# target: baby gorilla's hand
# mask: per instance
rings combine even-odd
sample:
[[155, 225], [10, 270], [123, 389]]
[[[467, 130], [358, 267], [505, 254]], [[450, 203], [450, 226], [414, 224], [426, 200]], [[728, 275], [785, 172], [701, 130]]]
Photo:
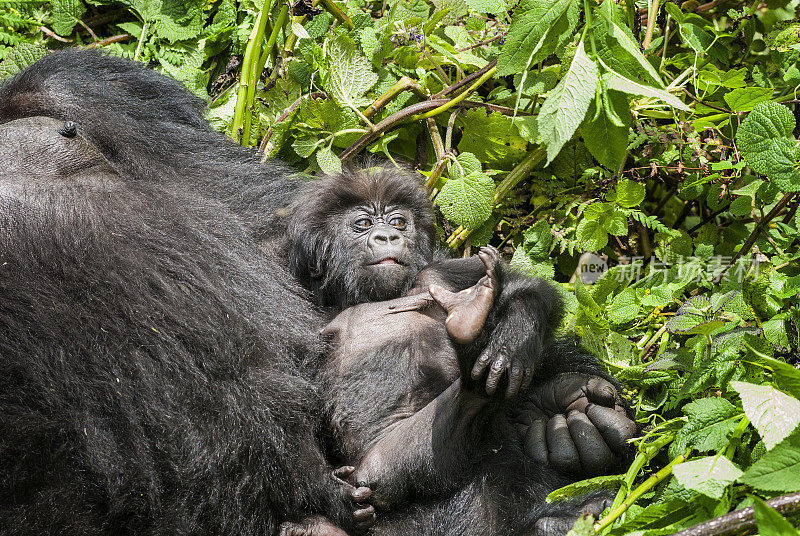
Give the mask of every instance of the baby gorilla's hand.
[[338, 467], [333, 473], [333, 476], [342, 487], [343, 491], [353, 504], [353, 510], [352, 515], [354, 528], [359, 533], [366, 532], [377, 520], [375, 509], [372, 505], [367, 503], [371, 497], [372, 493], [371, 488], [364, 486], [355, 487], [346, 480], [355, 472], [355, 467], [349, 466]]
[[602, 378], [582, 373], [564, 373], [532, 387], [514, 414], [523, 438], [524, 448], [527, 455], [540, 463], [551, 466], [562, 473], [592, 476], [602, 474], [629, 456], [631, 448], [627, 441], [634, 437], [637, 430], [636, 423], [628, 418], [624, 404], [613, 385]]
[[278, 536], [347, 536], [346, 532], [332, 523], [322, 516], [310, 516], [298, 523], [294, 522], [283, 522], [279, 528]]

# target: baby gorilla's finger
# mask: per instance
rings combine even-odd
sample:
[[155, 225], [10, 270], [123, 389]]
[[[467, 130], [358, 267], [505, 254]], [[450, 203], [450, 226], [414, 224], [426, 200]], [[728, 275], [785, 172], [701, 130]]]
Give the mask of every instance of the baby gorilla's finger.
[[473, 380], [479, 380], [483, 375], [485, 371], [492, 359], [493, 352], [488, 349], [483, 351], [474, 364], [471, 372], [471, 376]]
[[525, 367], [523, 374], [523, 378], [521, 386], [521, 390], [524, 392], [527, 392], [529, 388], [533, 378], [533, 369], [530, 367]]
[[337, 468], [333, 470], [333, 475], [335, 478], [345, 481], [355, 470], [355, 466], [342, 466]]
[[357, 532], [362, 533], [366, 531], [376, 523], [377, 515], [373, 506], [369, 505], [363, 508], [355, 510], [353, 513], [353, 519], [355, 528]]
[[533, 461], [544, 466], [548, 464], [548, 450], [546, 438], [546, 422], [543, 420], [533, 420], [528, 428], [523, 443], [524, 453]]
[[628, 418], [626, 414], [622, 411], [594, 404], [591, 404], [587, 407], [586, 414], [594, 425], [599, 431], [605, 441], [612, 450], [617, 453], [623, 453], [628, 449], [628, 445], [627, 441], [636, 436], [636, 423]]
[[499, 354], [496, 360], [492, 364], [486, 382], [486, 393], [489, 395], [493, 395], [496, 391], [501, 378], [508, 367], [508, 360], [506, 356], [502, 354]]
[[546, 433], [548, 453], [548, 459], [551, 466], [561, 472], [571, 474], [581, 470], [579, 455], [572, 440], [566, 419], [564, 415], [557, 414], [548, 421]]
[[571, 437], [578, 452], [582, 467], [588, 476], [594, 476], [604, 473], [615, 461], [614, 456], [598, 430], [585, 414], [577, 411], [572, 411], [567, 417], [567, 422]]
[[617, 394], [616, 388], [611, 383], [604, 379], [599, 377], [592, 377], [587, 383], [585, 391], [588, 399], [592, 402], [608, 407], [612, 407], [615, 405]]
[[365, 502], [372, 496], [372, 492], [371, 488], [364, 486], [355, 488], [351, 491], [350, 495], [352, 500], [357, 503], [361, 503]]

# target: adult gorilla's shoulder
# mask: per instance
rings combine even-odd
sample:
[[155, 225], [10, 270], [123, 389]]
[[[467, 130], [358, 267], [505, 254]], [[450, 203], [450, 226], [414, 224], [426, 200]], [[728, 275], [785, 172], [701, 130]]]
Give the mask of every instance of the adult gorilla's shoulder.
[[0, 123], [25, 117], [40, 116], [75, 122], [78, 132], [97, 148], [115, 170], [127, 179], [160, 184], [182, 184], [210, 198], [223, 201], [261, 238], [282, 231], [281, 219], [276, 216], [293, 198], [301, 184], [291, 169], [278, 162], [261, 163], [256, 152], [240, 146], [210, 128], [202, 113], [204, 103], [185, 89], [181, 84], [137, 63], [92, 50], [65, 49], [48, 55], [0, 86]]

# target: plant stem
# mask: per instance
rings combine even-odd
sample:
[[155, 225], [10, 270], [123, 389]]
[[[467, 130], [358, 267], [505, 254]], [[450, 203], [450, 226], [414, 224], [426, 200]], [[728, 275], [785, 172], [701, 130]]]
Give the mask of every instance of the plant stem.
[[[699, 524], [695, 526], [673, 534], [672, 536], [720, 536], [737, 533], [741, 533], [745, 529], [753, 529], [756, 525], [753, 506], [749, 506]], [[795, 493], [766, 500], [766, 504], [784, 516], [790, 515], [800, 511], [800, 493]]]
[[443, 105], [427, 112], [415, 115], [410, 118], [411, 121], [414, 121], [433, 117], [450, 109], [457, 105], [473, 92], [487, 80], [493, 76], [497, 70], [496, 66], [490, 69], [486, 72], [474, 83], [465, 91]]
[[340, 22], [346, 25], [349, 31], [354, 29], [354, 24], [350, 18], [331, 0], [321, 0], [323, 7]]
[[231, 136], [234, 140], [241, 141], [239, 137], [239, 129], [243, 127], [244, 123], [244, 114], [246, 109], [248, 88], [250, 84], [256, 83], [250, 79], [252, 67], [257, 60], [258, 55], [260, 51], [260, 44], [262, 40], [271, 8], [272, 0], [266, 0], [265, 4], [257, 16], [253, 29], [249, 37], [245, 50], [240, 78], [240, 82], [231, 130]]
[[652, 475], [634, 490], [631, 493], [620, 505], [613, 509], [600, 521], [594, 525], [595, 532], [599, 532], [609, 527], [639, 499], [644, 494], [671, 475], [673, 467], [684, 462], [692, 449], [686, 449], [685, 453], [678, 456], [667, 465], [656, 473]]
[[419, 84], [407, 76], [403, 76], [396, 82], [383, 94], [365, 109], [363, 113], [364, 116], [371, 119], [378, 111], [384, 107], [401, 93], [406, 90], [410, 90], [418, 97], [424, 100], [428, 98], [428, 96]]

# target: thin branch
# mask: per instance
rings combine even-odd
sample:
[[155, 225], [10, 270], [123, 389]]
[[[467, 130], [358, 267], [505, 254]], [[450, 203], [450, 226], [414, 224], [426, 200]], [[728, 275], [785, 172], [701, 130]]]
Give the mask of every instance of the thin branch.
[[61, 42], [68, 43], [72, 42], [73, 40], [62, 37], [58, 35], [53, 31], [44, 26], [40, 26], [39, 29], [40, 31], [49, 37]]
[[406, 90], [410, 90], [418, 97], [424, 100], [428, 98], [428, 96], [420, 85], [415, 81], [407, 76], [403, 76], [384, 93], [365, 109], [363, 113], [366, 118], [371, 118], [382, 108], [401, 93]]
[[[761, 228], [768, 223], [780, 213], [787, 204], [796, 194], [794, 193], [786, 193], [766, 216], [759, 221], [757, 221], [751, 234], [738, 252], [735, 253], [725, 270], [734, 264], [737, 259], [744, 254], [749, 253], [758, 238]], [[721, 275], [725, 273], [725, 271], [723, 271]]]
[[259, 148], [259, 152], [264, 152], [267, 144], [273, 133], [273, 128], [278, 124], [282, 122], [300, 105], [304, 98], [321, 99], [326, 99], [327, 97], [325, 93], [321, 92], [314, 92], [307, 95], [302, 95], [291, 104], [270, 126], [267, 132], [261, 142]]
[[349, 30], [353, 30], [355, 26], [351, 19], [331, 0], [322, 0], [321, 2], [324, 8], [340, 22], [346, 25]]
[[649, 48], [654, 30], [660, 2], [660, 0], [652, 0], [647, 13], [647, 24], [645, 36], [642, 45], [645, 50]]
[[[754, 514], [754, 508], [749, 506], [699, 524], [674, 534], [671, 536], [722, 536], [739, 532], [745, 529], [756, 527], [756, 522]], [[800, 493], [795, 493], [766, 500], [766, 504], [784, 516], [793, 514], [800, 511]]]
[[466, 86], [483, 75], [488, 71], [496, 66], [498, 60], [495, 58], [485, 66], [479, 70], [467, 76], [457, 83], [443, 89], [439, 92], [431, 96], [431, 99], [437, 99], [453, 93]]
[[90, 48], [102, 47], [114, 43], [123, 41], [132, 37], [130, 34], [125, 33], [123, 34], [115, 35], [90, 44], [86, 46], [87, 49]]
[[456, 49], [456, 52], [463, 52], [486, 45], [495, 41], [503, 37], [503, 34], [499, 34], [489, 39], [482, 41], [473, 45], [460, 49]]

